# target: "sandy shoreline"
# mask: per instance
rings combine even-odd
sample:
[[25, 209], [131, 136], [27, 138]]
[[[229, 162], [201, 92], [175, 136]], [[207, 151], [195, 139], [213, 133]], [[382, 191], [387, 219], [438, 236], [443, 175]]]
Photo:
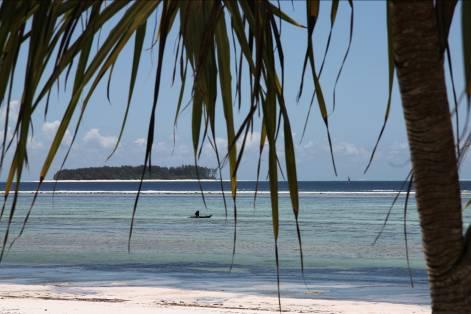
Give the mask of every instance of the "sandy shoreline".
[[[278, 313], [277, 300], [274, 296], [254, 295], [243, 293], [221, 291], [210, 291], [155, 287], [108, 286], [104, 287], [78, 286], [60, 284], [36, 285], [0, 284], [0, 313], [5, 314], [36, 313], [66, 313], [70, 314], [81, 313], [137, 313], [141, 314], [156, 313]], [[330, 313], [334, 314], [347, 313], [430, 313], [429, 306], [423, 305], [400, 304], [342, 300], [326, 300], [302, 298], [282, 298], [282, 308], [284, 313]]]

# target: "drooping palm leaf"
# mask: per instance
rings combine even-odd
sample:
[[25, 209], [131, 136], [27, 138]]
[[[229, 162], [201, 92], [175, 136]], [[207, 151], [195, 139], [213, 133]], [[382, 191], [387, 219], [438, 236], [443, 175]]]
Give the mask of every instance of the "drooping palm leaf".
[[388, 51], [388, 82], [388, 95], [385, 112], [384, 120], [382, 126], [371, 154], [367, 165], [364, 171], [365, 174], [371, 165], [375, 155], [377, 149], [386, 127], [389, 117], [391, 107], [392, 93], [394, 79], [395, 67], [393, 52], [393, 38], [391, 20], [391, 16], [389, 6], [386, 6], [387, 14], [387, 29]]
[[407, 217], [408, 203], [410, 194], [412, 187], [414, 176], [413, 172], [410, 177], [405, 199], [404, 203], [403, 216], [403, 226], [404, 242], [405, 246], [406, 260], [409, 278], [410, 280], [410, 284], [413, 289], [414, 286], [412, 272], [410, 264], [409, 251], [408, 243], [407, 222]]
[[462, 30], [463, 55], [464, 66], [465, 90], [467, 95], [468, 103], [469, 107], [469, 100], [471, 93], [471, 3], [468, 1], [462, 1], [462, 15], [461, 19], [462, 27], [461, 32]]
[[336, 78], [333, 89], [333, 110], [335, 110], [336, 104], [336, 89], [342, 73], [344, 66], [346, 63], [350, 50], [352, 44], [354, 28], [354, 11], [353, 0], [348, 0], [349, 5], [351, 10], [350, 14], [349, 31], [349, 38], [348, 45], [343, 58], [338, 72]]
[[[285, 63], [281, 27], [277, 25], [276, 20], [294, 25], [302, 30], [303, 26], [268, 0], [251, 1], [211, 0], [174, 1], [166, 0], [138, 1], [116, 0], [112, 2], [101, 0], [79, 1], [75, 0], [43, 1], [1, 1], [0, 7], [0, 108], [6, 112], [0, 165], [3, 169], [5, 156], [10, 153], [12, 157], [8, 170], [0, 219], [6, 215], [0, 261], [10, 240], [10, 229], [15, 213], [24, 166], [28, 164], [28, 141], [31, 137], [34, 117], [40, 106], [44, 104], [44, 115], [48, 114], [49, 98], [55, 85], [58, 89], [65, 75], [64, 88], [70, 88], [71, 94], [39, 175], [38, 190], [56, 158], [61, 144], [73, 118], [79, 116], [72, 135], [74, 143], [91, 97], [104, 77], [108, 74], [108, 96], [114, 66], [128, 44], [134, 37], [134, 50], [127, 102], [118, 140], [111, 154], [117, 149], [124, 132], [145, 40], [146, 28], [152, 15], [156, 16], [156, 27], [150, 43], [151, 48], [158, 47], [153, 98], [151, 102], [143, 173], [133, 207], [128, 245], [130, 249], [136, 211], [144, 177], [151, 164], [157, 111], [168, 37], [174, 28], [178, 28], [178, 48], [173, 62], [179, 60], [181, 88], [176, 108], [175, 122], [181, 112], [186, 83], [191, 85], [192, 136], [195, 164], [201, 154], [206, 140], [212, 145], [216, 154], [219, 168], [228, 161], [234, 212], [234, 260], [237, 225], [237, 171], [242, 159], [247, 138], [253, 131], [258, 112], [260, 116], [261, 130], [257, 183], [260, 173], [261, 157], [264, 147], [268, 145], [268, 175], [272, 208], [272, 220], [279, 295], [278, 235], [279, 231], [278, 171], [286, 170], [293, 214], [295, 218], [302, 262], [301, 234], [298, 219], [300, 211], [298, 192], [295, 153], [287, 103], [284, 98], [284, 73]], [[305, 72], [309, 63], [313, 84], [310, 90], [316, 98], [327, 132], [334, 173], [336, 169], [329, 129], [327, 106], [320, 80], [330, 41], [339, 1], [333, 1], [330, 13], [331, 27], [320, 71], [316, 70], [313, 42], [313, 31], [320, 13], [320, 0], [306, 1], [307, 31], [307, 46], [302, 72], [299, 97], [303, 90]], [[468, 109], [471, 92], [471, 44], [470, 39], [471, 3], [463, 0], [462, 19], [464, 68]], [[220, 106], [224, 114], [227, 151], [220, 160], [216, 139], [216, 112]], [[10, 104], [14, 80], [19, 77], [22, 83], [19, 114], [9, 133]], [[391, 51], [389, 51], [389, 90], [384, 122], [367, 167], [369, 167], [386, 125], [390, 109], [394, 69]], [[349, 0], [351, 9], [349, 43], [334, 84], [333, 104], [335, 108], [335, 90], [351, 46], [353, 29], [353, 2]], [[234, 90], [239, 109], [247, 109], [241, 125], [237, 125], [233, 110]], [[277, 153], [277, 140], [280, 133], [284, 136], [284, 168]], [[444, 27], [446, 39], [451, 19], [449, 14], [438, 14], [438, 20]], [[21, 48], [27, 52], [25, 73], [21, 73], [18, 65]], [[22, 234], [38, 194], [35, 194], [18, 236]], [[242, 83], [245, 79], [249, 82], [248, 97], [242, 95]], [[232, 81], [231, 60], [237, 65], [235, 85]], [[466, 139], [460, 163], [471, 138], [462, 132]], [[436, 1], [436, 7], [444, 6], [444, 13], [449, 2]], [[99, 39], [102, 29], [108, 29], [103, 41]], [[228, 38], [232, 33], [233, 37], [232, 48]], [[14, 199], [7, 205], [8, 198], [12, 194]], [[231, 48], [240, 53], [230, 55]], [[388, 34], [389, 50], [392, 37]], [[68, 157], [69, 149], [62, 164]]]

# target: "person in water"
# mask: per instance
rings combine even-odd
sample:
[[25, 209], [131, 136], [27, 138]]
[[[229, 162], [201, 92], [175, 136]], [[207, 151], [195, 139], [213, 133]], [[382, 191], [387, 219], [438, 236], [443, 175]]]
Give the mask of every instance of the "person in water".
[[196, 218], [199, 218], [199, 210], [197, 210], [194, 215]]

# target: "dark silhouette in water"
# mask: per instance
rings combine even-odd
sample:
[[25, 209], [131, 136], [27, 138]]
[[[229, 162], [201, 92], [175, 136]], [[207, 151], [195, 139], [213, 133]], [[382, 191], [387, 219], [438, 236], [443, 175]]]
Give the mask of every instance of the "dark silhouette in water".
[[210, 218], [213, 216], [211, 215], [200, 215], [200, 211], [198, 210], [193, 214], [195, 215], [188, 217], [191, 218]]

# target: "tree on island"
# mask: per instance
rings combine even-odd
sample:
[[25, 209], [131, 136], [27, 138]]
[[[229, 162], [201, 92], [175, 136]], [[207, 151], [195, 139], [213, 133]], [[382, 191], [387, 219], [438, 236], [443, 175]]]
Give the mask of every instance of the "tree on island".
[[[13, 200], [4, 237], [3, 248], [8, 244], [10, 224], [14, 215], [19, 184], [15, 185], [14, 194], [10, 190], [15, 182], [20, 182], [28, 154], [28, 140], [31, 136], [32, 117], [41, 103], [48, 107], [48, 95], [61, 78], [69, 80], [72, 93], [39, 176], [41, 183], [47, 174], [74, 114], [79, 115], [74, 139], [90, 98], [99, 82], [109, 73], [126, 45], [134, 38], [134, 50], [128, 100], [119, 138], [123, 132], [139, 66], [149, 19], [154, 13], [158, 15], [158, 31], [156, 40], [150, 45], [158, 47], [154, 94], [151, 106], [144, 166], [150, 166], [152, 145], [154, 141], [156, 107], [159, 99], [162, 68], [169, 32], [176, 27], [178, 32], [178, 50], [174, 60], [182, 82], [181, 96], [186, 82], [192, 78], [192, 133], [194, 156], [196, 162], [205, 139], [213, 145], [219, 165], [228, 159], [232, 198], [236, 200], [237, 184], [237, 171], [247, 137], [257, 116], [261, 116], [260, 156], [267, 148], [275, 249], [278, 237], [278, 154], [276, 147], [278, 136], [283, 133], [285, 165], [294, 215], [297, 222], [299, 208], [295, 154], [289, 117], [284, 96], [284, 58], [280, 32], [281, 22], [303, 27], [278, 8], [277, 2], [240, 0], [186, 1], [44, 1], [2, 1], [0, 7], [0, 44], [2, 48], [0, 91], [2, 105], [8, 108], [11, 97], [11, 85], [19, 70], [20, 48], [25, 49], [27, 56], [19, 115], [13, 134], [15, 141], [9, 142], [5, 128], [2, 144], [2, 162], [7, 150], [12, 150], [13, 158], [9, 167], [5, 191], [5, 202], [12, 193]], [[468, 313], [471, 303], [471, 249], [462, 229], [462, 209], [458, 176], [458, 164], [465, 152], [458, 147], [462, 139], [469, 147], [470, 133], [454, 137], [445, 81], [444, 61], [449, 49], [447, 39], [456, 4], [456, 0], [392, 1], [387, 2], [390, 79], [390, 93], [395, 70], [399, 83], [410, 148], [413, 175], [434, 313]], [[312, 42], [313, 31], [319, 14], [319, 1], [306, 1], [307, 29], [307, 48], [301, 82], [308, 68], [314, 83], [312, 87], [328, 133], [328, 118], [326, 101], [319, 80], [323, 66], [316, 70]], [[466, 88], [465, 93], [469, 108], [471, 56], [471, 1], [462, 1], [463, 51]], [[228, 147], [226, 155], [217, 151], [215, 117], [219, 94], [225, 119]], [[239, 107], [246, 104], [248, 113], [240, 126], [234, 127], [233, 94]], [[241, 81], [247, 77], [250, 84], [249, 101], [242, 101]], [[331, 24], [334, 25], [339, 1], [331, 2]], [[234, 60], [238, 69], [233, 84], [230, 66]], [[98, 41], [100, 31], [105, 24], [111, 31]], [[231, 35], [240, 54], [232, 54], [230, 41]], [[176, 112], [176, 119], [183, 108], [180, 96]], [[353, 20], [353, 1], [348, 1], [351, 8]]]
[[180, 179], [216, 179], [217, 171], [218, 169], [191, 165], [184, 165], [176, 167], [169, 167], [153, 166], [150, 168], [146, 168], [142, 165], [140, 166], [126, 166], [112, 167], [108, 166], [102, 167], [95, 167], [72, 169], [64, 169], [56, 172], [53, 177], [54, 180], [135, 180], [140, 179], [143, 171], [145, 170], [144, 179], [171, 179], [175, 180]]

